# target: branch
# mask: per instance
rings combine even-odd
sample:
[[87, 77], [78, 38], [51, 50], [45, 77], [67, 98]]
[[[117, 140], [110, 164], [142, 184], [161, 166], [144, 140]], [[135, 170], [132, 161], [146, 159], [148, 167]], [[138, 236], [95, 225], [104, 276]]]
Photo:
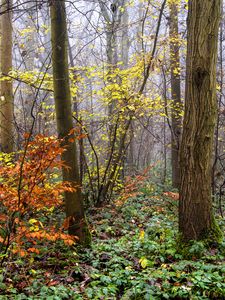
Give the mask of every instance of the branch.
[[[33, 84], [35, 83], [31, 83], [28, 81], [21, 79], [18, 77], [13, 76], [8, 74], [2, 73], [3, 77], [9, 77], [9, 78], [17, 81], [21, 83], [23, 83], [29, 85], [29, 86], [39, 90], [40, 92], [40, 90], [48, 92], [53, 92], [53, 89], [52, 89], [41, 87], [38, 85]], [[0, 78], [2, 77], [1, 75]]]
[[150, 71], [152, 64], [153, 59], [155, 55], [156, 49], [159, 33], [159, 31], [161, 23], [163, 13], [166, 3], [167, 0], [164, 0], [161, 7], [158, 20], [156, 31], [154, 42], [153, 48], [151, 54], [148, 65], [147, 64], [146, 72], [144, 77], [143, 82], [140, 88], [139, 93], [140, 94], [142, 94], [146, 85], [147, 81], [149, 77]]
[[111, 19], [106, 7], [103, 1], [102, 0], [98, 0], [101, 11], [104, 18], [107, 23], [111, 23], [112, 21], [112, 19]]

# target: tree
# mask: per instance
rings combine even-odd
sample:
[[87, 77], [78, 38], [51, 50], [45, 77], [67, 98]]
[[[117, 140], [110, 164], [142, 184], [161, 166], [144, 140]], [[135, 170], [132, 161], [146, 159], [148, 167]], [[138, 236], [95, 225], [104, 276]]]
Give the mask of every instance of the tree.
[[221, 1], [201, 0], [189, 0], [188, 25], [187, 50], [186, 86], [185, 99], [185, 112], [181, 145], [180, 160], [181, 180], [179, 210], [179, 228], [184, 241], [195, 240], [203, 240], [208, 238], [217, 240], [220, 232], [215, 223], [212, 211], [211, 184], [211, 165], [213, 138], [217, 112], [216, 95], [216, 73], [217, 51], [217, 42], [221, 5]]
[[128, 11], [127, 2], [128, 1], [124, 0], [123, 7], [124, 12], [123, 13], [121, 17], [121, 24], [122, 28], [121, 37], [121, 59], [124, 68], [127, 68], [129, 59], [129, 48], [130, 44], [129, 35], [129, 16]]
[[171, 150], [172, 172], [172, 183], [174, 188], [179, 188], [180, 180], [179, 160], [178, 156], [180, 144], [181, 131], [182, 123], [182, 119], [180, 115], [181, 105], [182, 105], [181, 100], [180, 75], [180, 63], [179, 46], [178, 23], [178, 13], [177, 4], [173, 1], [169, 2], [170, 16], [169, 24], [170, 40], [170, 50], [171, 72], [171, 97], [173, 101], [171, 115], [171, 145], [172, 149]]
[[57, 122], [57, 128], [59, 137], [64, 139], [64, 145], [68, 149], [62, 155], [62, 159], [68, 167], [64, 167], [62, 171], [64, 181], [68, 181], [73, 183], [76, 190], [73, 192], [65, 192], [65, 203], [66, 215], [69, 222], [68, 229], [70, 234], [78, 236], [80, 240], [80, 242], [87, 245], [90, 241], [90, 235], [85, 217], [81, 192], [77, 159], [77, 151], [75, 142], [71, 142], [71, 139], [74, 139], [71, 100], [68, 65], [67, 40], [67, 34], [66, 15], [65, 2], [57, 0], [51, 3], [50, 13], [51, 15], [51, 31], [52, 53], [53, 76], [55, 105]]
[[[6, 79], [6, 80], [1, 81], [0, 87], [1, 89], [0, 93], [1, 99], [0, 111], [1, 133], [1, 150], [4, 152], [9, 153], [13, 151], [14, 138], [13, 121], [13, 89], [11, 80]], [[12, 68], [12, 14], [11, 10], [12, 2], [11, 0], [3, 0], [1, 8], [4, 13], [3, 14], [0, 19], [1, 23], [1, 44], [0, 59], [1, 71], [3, 76], [7, 76]]]
[[[121, 20], [123, 13], [121, 7], [123, 8], [125, 0], [117, 0], [112, 2], [109, 10], [106, 5], [106, 4], [99, 0], [99, 3], [102, 15], [104, 19], [105, 24], [104, 24], [106, 36], [106, 51], [108, 74], [108, 83], [111, 84], [113, 83], [112, 76], [117, 65], [118, 61], [118, 49], [117, 44], [118, 38], [117, 33], [120, 23], [121, 25]], [[116, 99], [109, 101], [108, 109], [108, 113], [109, 119], [115, 114], [116, 106]], [[114, 135], [113, 137], [114, 125], [109, 123], [109, 145], [111, 148], [115, 146], [113, 144]]]
[[[23, 21], [26, 31], [27, 27], [29, 31], [26, 35], [26, 38], [24, 42], [24, 49], [21, 53], [22, 59], [23, 59], [24, 69], [30, 72], [34, 70], [35, 66], [35, 49], [39, 49], [38, 48], [37, 32], [35, 32], [35, 23], [37, 20], [37, 16], [36, 12], [32, 8], [34, 3], [30, 2], [25, 4], [25, 8], [27, 12], [23, 17]], [[29, 132], [33, 122], [32, 114], [34, 114], [33, 102], [35, 98], [35, 92], [33, 88], [28, 85], [24, 85], [24, 93], [21, 95], [24, 106], [23, 111], [24, 109], [24, 128], [25, 132]]]

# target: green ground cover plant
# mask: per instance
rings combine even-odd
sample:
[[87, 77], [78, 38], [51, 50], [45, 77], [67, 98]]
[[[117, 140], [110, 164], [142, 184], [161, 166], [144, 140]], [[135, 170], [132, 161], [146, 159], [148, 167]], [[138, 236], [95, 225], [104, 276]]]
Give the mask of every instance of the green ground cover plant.
[[[147, 187], [144, 188], [146, 193], [138, 192], [135, 197], [127, 199], [123, 202], [118, 201], [100, 208], [89, 209], [89, 221], [93, 238], [92, 247], [86, 250], [75, 245], [69, 246], [60, 240], [54, 241], [38, 241], [40, 253], [31, 253], [25, 257], [21, 257], [18, 253], [10, 256], [1, 270], [0, 281], [0, 299], [85, 299], [168, 299], [225, 299], [225, 240], [219, 245], [212, 245], [210, 249], [205, 247], [203, 242], [193, 242], [188, 249], [185, 257], [178, 247], [177, 238], [178, 233], [177, 210], [177, 194], [172, 192], [165, 193], [151, 186], [151, 191], [146, 192]], [[50, 219], [58, 222], [63, 216], [59, 210], [54, 210]], [[217, 218], [223, 232], [225, 227], [224, 220]]]

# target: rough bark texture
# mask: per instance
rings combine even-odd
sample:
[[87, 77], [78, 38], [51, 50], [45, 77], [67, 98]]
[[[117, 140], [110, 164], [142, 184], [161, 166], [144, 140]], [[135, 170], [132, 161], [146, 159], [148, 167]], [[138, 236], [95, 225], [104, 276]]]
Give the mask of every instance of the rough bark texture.
[[[76, 191], [72, 193], [70, 192], [65, 193], [65, 203], [66, 215], [70, 222], [68, 230], [70, 234], [78, 236], [82, 244], [89, 244], [90, 236], [85, 218], [83, 206], [83, 201], [80, 188], [79, 175], [77, 159], [76, 144], [68, 141], [69, 136], [68, 135], [73, 127], [71, 103], [71, 98], [69, 82], [67, 42], [66, 12], [65, 11], [65, 1], [58, 0], [51, 3], [51, 28], [52, 50], [53, 77], [54, 85], [54, 93], [56, 112], [58, 134], [60, 138], [64, 138], [67, 149], [62, 155], [62, 159], [69, 168], [63, 168], [63, 180], [72, 182], [77, 187]], [[73, 137], [72, 133], [69, 138]]]
[[[0, 103], [0, 107], [1, 139], [1, 151], [8, 153], [13, 151], [14, 140], [13, 109], [13, 94], [12, 81], [4, 80], [6, 81], [1, 81], [0, 85], [1, 89], [0, 96], [1, 96]], [[12, 67], [12, 18], [10, 9], [12, 4], [11, 0], [3, 0], [1, 9], [4, 11], [9, 10], [8, 12], [3, 14], [0, 18], [1, 24], [1, 52], [0, 56], [1, 70], [2, 74], [5, 76], [11, 71]]]
[[172, 128], [171, 137], [171, 154], [172, 176], [172, 184], [174, 188], [179, 188], [180, 184], [179, 156], [179, 152], [181, 133], [182, 123], [182, 119], [180, 115], [181, 107], [182, 106], [181, 99], [180, 76], [179, 72], [180, 68], [179, 42], [178, 25], [178, 13], [177, 4], [172, 2], [170, 5], [170, 20], [169, 24], [170, 38], [170, 50], [171, 72], [171, 97], [173, 101], [172, 109], [171, 114], [171, 130]]
[[180, 163], [181, 169], [180, 206], [179, 207], [179, 228], [184, 241], [218, 238], [218, 232], [214, 220], [212, 212], [211, 185], [211, 166], [213, 137], [217, 111], [216, 96], [216, 72], [217, 50], [217, 43], [221, 4], [221, 0], [189, 0], [188, 25], [187, 73], [186, 78], [185, 111], [181, 149]]

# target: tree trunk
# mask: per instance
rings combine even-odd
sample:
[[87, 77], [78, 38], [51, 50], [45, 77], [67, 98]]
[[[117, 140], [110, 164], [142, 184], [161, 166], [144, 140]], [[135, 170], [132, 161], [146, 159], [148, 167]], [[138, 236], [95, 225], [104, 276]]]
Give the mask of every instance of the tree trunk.
[[182, 123], [182, 119], [180, 115], [181, 108], [182, 104], [181, 100], [180, 77], [180, 60], [179, 49], [178, 18], [178, 12], [176, 3], [170, 3], [170, 20], [169, 24], [170, 44], [170, 51], [171, 73], [171, 96], [173, 103], [172, 102], [171, 121], [171, 153], [172, 175], [172, 184], [174, 188], [179, 188], [180, 182], [179, 157], [179, 152], [181, 132]]
[[123, 10], [124, 8], [124, 11], [121, 17], [122, 32], [121, 37], [121, 57], [123, 65], [123, 68], [127, 68], [129, 60], [129, 48], [130, 44], [129, 37], [129, 32], [128, 28], [129, 24], [129, 18], [128, 9], [126, 5], [126, 2], [128, 1], [124, 1], [123, 6], [124, 4]]
[[[36, 10], [35, 12], [32, 8], [34, 4], [33, 2], [28, 2], [25, 6], [28, 13], [24, 18], [22, 22], [25, 23], [25, 27], [32, 29], [31, 32], [27, 33], [24, 44], [24, 56], [22, 53], [22, 58], [24, 65], [25, 71], [32, 72], [35, 68], [35, 51], [38, 47], [37, 38], [37, 34], [35, 31], [35, 23], [37, 20]], [[33, 88], [28, 85], [24, 84], [23, 88], [24, 92], [21, 94], [23, 106], [24, 114], [24, 131], [29, 132], [33, 126], [34, 119], [32, 118], [32, 114], [35, 115], [35, 112], [33, 106], [35, 99], [35, 92]], [[36, 123], [37, 126], [37, 122]]]
[[[109, 84], [113, 83], [112, 77], [111, 79], [112, 74], [113, 74], [118, 62], [118, 57], [117, 36], [116, 27], [115, 23], [116, 23], [115, 19], [117, 17], [113, 17], [113, 20], [106, 26], [106, 47], [108, 75], [108, 80]], [[109, 128], [109, 148], [113, 147], [112, 141], [113, 139], [113, 134], [114, 126], [113, 121], [110, 121], [115, 113], [116, 104], [116, 100], [110, 100], [109, 104], [108, 105]]]
[[[128, 12], [127, 1], [125, 0], [123, 4], [124, 6], [124, 11], [121, 18], [121, 25], [122, 29], [121, 40], [121, 59], [123, 64], [122, 65], [123, 69], [124, 69], [128, 68], [129, 56], [129, 49], [130, 45], [129, 34], [129, 16]], [[134, 140], [134, 132], [135, 124], [134, 120], [131, 120], [130, 124], [129, 133], [129, 146], [126, 152], [126, 159], [124, 158], [123, 165], [122, 163], [123, 168], [122, 169], [124, 175], [125, 165], [125, 160], [126, 160], [127, 166], [127, 172], [129, 175], [133, 175], [135, 167], [134, 162], [134, 147], [135, 149]]]
[[179, 210], [179, 227], [183, 241], [208, 239], [212, 240], [216, 240], [220, 237], [220, 232], [215, 223], [212, 211], [211, 184], [211, 166], [213, 138], [217, 112], [216, 95], [216, 77], [217, 45], [218, 31], [220, 18], [221, 0], [189, 0], [188, 25], [188, 34], [186, 84], [185, 105], [185, 111], [180, 155], [181, 179]]
[[[0, 83], [1, 90], [0, 94], [1, 98], [0, 108], [1, 138], [1, 150], [4, 152], [9, 153], [13, 151], [14, 139], [14, 132], [13, 127], [14, 129], [13, 120], [14, 120], [13, 113], [13, 92], [12, 81], [5, 80]], [[10, 10], [12, 5], [11, 0], [2, 0], [2, 10], [4, 11], [9, 10], [0, 17], [1, 23], [1, 51], [0, 55], [1, 65], [1, 71], [4, 77], [11, 71], [12, 67], [12, 14]]]
[[70, 234], [74, 235], [79, 237], [81, 243], [87, 245], [90, 241], [90, 235], [86, 221], [84, 212], [83, 203], [80, 186], [77, 158], [76, 144], [69, 142], [69, 138], [74, 137], [74, 133], [69, 135], [73, 127], [71, 103], [71, 98], [69, 80], [68, 62], [67, 43], [67, 31], [66, 20], [65, 1], [57, 0], [52, 2], [50, 11], [51, 15], [51, 30], [52, 52], [53, 76], [55, 105], [56, 109], [57, 127], [59, 138], [64, 138], [64, 144], [67, 149], [62, 155], [62, 159], [69, 168], [63, 168], [63, 180], [66, 181], [72, 182], [76, 188], [76, 192], [65, 192], [65, 203], [66, 215], [69, 220], [69, 226], [68, 230]]

